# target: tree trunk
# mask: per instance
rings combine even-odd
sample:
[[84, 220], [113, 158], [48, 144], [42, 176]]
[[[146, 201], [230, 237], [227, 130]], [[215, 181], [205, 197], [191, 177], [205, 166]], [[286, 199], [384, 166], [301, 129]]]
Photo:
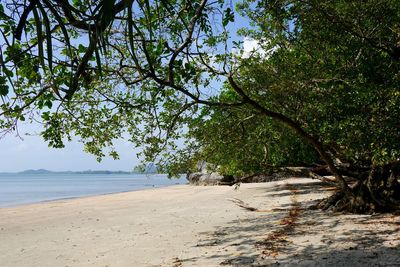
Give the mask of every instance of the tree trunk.
[[305, 131], [300, 125], [300, 124], [288, 117], [280, 113], [275, 112], [268, 109], [264, 107], [254, 100], [249, 97], [243, 90], [234, 80], [232, 76], [228, 76], [228, 80], [233, 89], [240, 95], [245, 103], [247, 103], [260, 112], [266, 116], [274, 119], [286, 125], [292, 129], [303, 138], [310, 143], [313, 147], [319, 154], [321, 158], [327, 165], [329, 169], [335, 178], [340, 188], [346, 195], [351, 194], [351, 190], [341, 174], [340, 174], [335, 166], [332, 158], [326, 151], [323, 145], [323, 143], [313, 136]]
[[232, 76], [228, 76], [229, 83], [233, 88], [241, 97], [244, 102], [250, 105], [261, 113], [286, 125], [292, 129], [300, 136], [307, 140], [319, 154], [321, 158], [327, 165], [334, 177], [339, 189], [338, 192], [329, 198], [322, 201], [319, 206], [324, 209], [331, 208], [338, 211], [346, 211], [356, 213], [363, 213], [381, 211], [391, 211], [400, 209], [400, 186], [398, 182], [400, 171], [400, 162], [395, 162], [382, 166], [373, 166], [369, 174], [368, 179], [364, 179], [360, 176], [358, 181], [350, 187], [341, 174], [335, 165], [332, 157], [325, 148], [322, 142], [315, 137], [304, 130], [299, 123], [284, 115], [270, 110], [262, 106], [256, 101], [252, 99], [237, 85]]

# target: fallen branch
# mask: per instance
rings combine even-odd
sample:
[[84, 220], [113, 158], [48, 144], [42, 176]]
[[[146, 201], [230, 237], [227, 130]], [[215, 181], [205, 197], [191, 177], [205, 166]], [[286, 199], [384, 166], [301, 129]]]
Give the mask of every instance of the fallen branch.
[[235, 198], [229, 200], [231, 201], [236, 204], [236, 205], [249, 211], [254, 211], [258, 212], [259, 210], [256, 208], [250, 206], [246, 203], [239, 199]]

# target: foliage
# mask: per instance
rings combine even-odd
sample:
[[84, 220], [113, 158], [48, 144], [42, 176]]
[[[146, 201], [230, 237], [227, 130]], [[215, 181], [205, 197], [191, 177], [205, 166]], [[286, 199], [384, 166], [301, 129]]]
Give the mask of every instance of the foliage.
[[[221, 2], [208, 3], [204, 1], [78, 1], [71, 2], [58, 0], [53, 1], [43, 0], [25, 3], [10, 0], [1, 5], [1, 65], [0, 92], [2, 97], [1, 116], [1, 125], [4, 132], [16, 129], [20, 120], [40, 121], [43, 125], [42, 136], [51, 146], [61, 148], [73, 136], [78, 136], [85, 145], [85, 150], [100, 159], [108, 154], [117, 159], [119, 154], [113, 148], [113, 139], [125, 138], [136, 146], [142, 146], [145, 161], [155, 161], [162, 151], [173, 151], [176, 147], [174, 141], [180, 138], [183, 124], [196, 113], [198, 103], [207, 103], [207, 99], [202, 100], [199, 88], [205, 86], [214, 75], [205, 71], [206, 65], [224, 60], [224, 55], [217, 60], [211, 59], [211, 55], [216, 49], [217, 42], [222, 42], [227, 39], [226, 26], [235, 19], [232, 10]], [[214, 30], [211, 25], [211, 16], [219, 27]]]
[[[354, 1], [259, 1], [254, 8], [242, 8], [254, 20], [258, 28], [247, 33], [256, 38], [269, 41], [264, 45], [265, 49], [277, 48], [264, 63], [258, 66], [256, 72], [254, 65], [241, 74], [243, 82], [251, 84], [248, 93], [267, 107], [295, 119], [311, 134], [323, 141], [331, 153], [345, 161], [360, 165], [383, 164], [399, 159], [400, 147], [398, 142], [400, 135], [398, 124], [399, 112], [399, 45], [400, 7], [397, 1], [367, 1], [362, 3]], [[260, 92], [264, 93], [262, 99], [258, 100]]]
[[[281, 166], [300, 166], [309, 165], [319, 161], [318, 156], [310, 145], [300, 138], [286, 126], [276, 122], [272, 119], [256, 113], [247, 107], [238, 107], [227, 109], [216, 109], [204, 108], [200, 117], [192, 121], [187, 135], [195, 140], [198, 144], [197, 154], [195, 154], [195, 159], [204, 159], [219, 166], [219, 171], [226, 174], [235, 175], [245, 175], [256, 173], [269, 173], [274, 167]], [[220, 97], [220, 101], [226, 101], [230, 98], [235, 97], [232, 91], [227, 90], [221, 93]]]
[[[400, 159], [399, 96], [399, 44], [399, 3], [390, 1], [368, 1], [362, 4], [352, 1], [348, 3], [315, 1], [256, 1], [253, 5], [247, 1], [238, 6], [238, 10], [253, 19], [254, 29], [241, 31], [257, 40], [264, 50], [250, 58], [241, 58], [237, 77], [244, 92], [263, 107], [290, 118], [322, 143], [330, 155], [354, 166], [385, 165]], [[220, 165], [220, 170], [232, 174], [266, 171], [271, 166], [318, 162], [308, 145], [287, 127], [256, 112], [247, 105], [226, 109], [205, 107], [201, 117], [192, 121], [189, 136], [197, 142], [197, 153], [191, 152], [193, 158], [205, 158]], [[241, 98], [228, 86], [220, 95], [219, 102], [236, 102]]]

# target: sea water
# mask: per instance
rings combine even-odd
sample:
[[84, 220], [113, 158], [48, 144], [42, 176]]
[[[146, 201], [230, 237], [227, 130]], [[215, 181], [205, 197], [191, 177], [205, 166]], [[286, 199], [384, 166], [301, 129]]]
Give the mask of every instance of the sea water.
[[166, 175], [156, 174], [149, 175], [143, 174], [92, 174], [62, 173], [34, 174], [14, 173], [16, 174], [0, 174], [0, 207], [8, 207], [39, 202], [88, 196], [139, 190], [162, 187], [178, 184], [186, 184], [187, 180], [183, 176], [178, 179], [168, 179]]

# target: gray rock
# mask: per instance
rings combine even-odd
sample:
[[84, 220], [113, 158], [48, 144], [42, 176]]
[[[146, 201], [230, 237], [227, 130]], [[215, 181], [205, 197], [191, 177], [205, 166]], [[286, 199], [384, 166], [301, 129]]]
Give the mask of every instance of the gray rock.
[[196, 171], [200, 173], [207, 173], [216, 172], [217, 168], [218, 167], [213, 164], [209, 163], [203, 160], [201, 160], [197, 162], [196, 167]]
[[227, 175], [223, 175], [219, 174], [216, 170], [217, 168], [215, 165], [208, 163], [204, 161], [199, 161], [197, 164], [196, 169], [197, 167], [197, 172], [187, 174], [187, 180], [188, 180], [190, 184], [197, 185], [230, 185], [234, 184], [235, 180], [233, 176]]

